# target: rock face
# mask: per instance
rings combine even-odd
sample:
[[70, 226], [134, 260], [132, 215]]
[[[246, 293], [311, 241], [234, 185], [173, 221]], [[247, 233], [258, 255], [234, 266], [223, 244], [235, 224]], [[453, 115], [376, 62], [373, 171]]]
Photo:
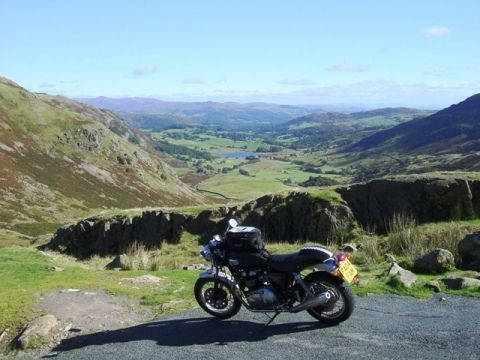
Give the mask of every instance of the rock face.
[[470, 234], [460, 241], [458, 248], [459, 253], [461, 257], [462, 262], [465, 268], [471, 270], [480, 271], [480, 231], [478, 231]]
[[433, 290], [433, 291], [437, 293], [441, 292], [441, 290], [439, 282], [435, 280], [432, 280], [425, 284], [426, 287]]
[[454, 265], [454, 258], [453, 254], [449, 251], [444, 249], [436, 249], [416, 259], [414, 263], [414, 269], [417, 271], [427, 273], [441, 273], [446, 271]]
[[[187, 214], [159, 210], [147, 211], [136, 217], [118, 217], [106, 220], [94, 218], [85, 219], [76, 224], [59, 229], [46, 247], [82, 258], [87, 258], [95, 254], [102, 256], [122, 254], [134, 242], [142, 244], [147, 248], [159, 247], [163, 242], [175, 244], [179, 242], [183, 231], [201, 235], [206, 242], [214, 234], [223, 232], [229, 218], [235, 218], [242, 224], [258, 227], [263, 233], [266, 240], [285, 242], [315, 242], [336, 241], [339, 233], [353, 228], [354, 218], [349, 208], [342, 204], [334, 204], [313, 197], [307, 193], [291, 193], [287, 195], [266, 195], [241, 207], [223, 208], [203, 211], [196, 216]], [[119, 267], [120, 258], [110, 264], [110, 268]]]
[[465, 277], [459, 277], [457, 278], [446, 278], [442, 279], [442, 282], [450, 289], [461, 289], [467, 287], [475, 286], [480, 287], [480, 280], [478, 279], [471, 278]]
[[389, 275], [398, 276], [401, 283], [405, 286], [409, 288], [415, 283], [417, 278], [415, 274], [408, 270], [404, 269], [397, 264], [398, 263], [393, 263], [393, 264], [389, 272]]
[[58, 326], [59, 324], [55, 316], [51, 315], [45, 315], [38, 318], [31, 323], [24, 331], [18, 340], [18, 344], [21, 349], [26, 349], [37, 341], [43, 342], [48, 340], [48, 338], [52, 333]]
[[381, 232], [385, 232], [389, 222], [395, 214], [403, 214], [411, 216], [420, 223], [427, 222], [461, 219], [468, 219], [480, 214], [480, 181], [457, 179], [406, 179], [402, 180], [375, 180], [365, 183], [337, 189], [352, 210], [357, 220], [365, 227], [374, 228]]

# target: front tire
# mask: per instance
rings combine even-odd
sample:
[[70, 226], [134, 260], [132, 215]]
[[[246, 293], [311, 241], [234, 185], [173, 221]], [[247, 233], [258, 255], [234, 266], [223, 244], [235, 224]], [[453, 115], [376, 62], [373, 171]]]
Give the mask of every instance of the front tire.
[[351, 315], [355, 306], [355, 298], [352, 289], [341, 279], [327, 273], [322, 273], [318, 272], [309, 274], [304, 280], [315, 294], [318, 294], [322, 292], [329, 291], [334, 295], [330, 301], [326, 305], [307, 310], [310, 315], [323, 323], [331, 325], [336, 325], [348, 319]]
[[194, 291], [197, 302], [204, 311], [220, 319], [227, 319], [237, 314], [241, 307], [241, 303], [234, 295], [228, 284], [218, 279], [218, 287], [216, 293], [214, 286], [216, 281], [212, 278], [199, 278], [195, 284]]

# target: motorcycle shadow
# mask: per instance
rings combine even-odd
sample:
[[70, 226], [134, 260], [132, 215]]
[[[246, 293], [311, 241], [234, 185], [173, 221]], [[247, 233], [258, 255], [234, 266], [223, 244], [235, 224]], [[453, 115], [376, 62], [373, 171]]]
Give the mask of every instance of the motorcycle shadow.
[[154, 341], [160, 346], [178, 347], [182, 346], [215, 344], [220, 345], [236, 342], [252, 342], [261, 341], [271, 336], [309, 331], [328, 327], [329, 326], [315, 321], [307, 322], [291, 322], [266, 325], [265, 323], [241, 320], [220, 320], [213, 318], [202, 317], [198, 318], [192, 318], [158, 321], [120, 329], [76, 336], [64, 340], [52, 350], [55, 351], [67, 351], [89, 346], [147, 340]]

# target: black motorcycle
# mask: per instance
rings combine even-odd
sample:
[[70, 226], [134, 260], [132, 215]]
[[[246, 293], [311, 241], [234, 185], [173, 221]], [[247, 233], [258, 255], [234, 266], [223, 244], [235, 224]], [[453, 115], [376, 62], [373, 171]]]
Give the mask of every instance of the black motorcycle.
[[[242, 305], [252, 312], [274, 313], [268, 324], [281, 312], [297, 313], [305, 310], [316, 319], [327, 324], [337, 324], [349, 318], [354, 308], [354, 296], [348, 283], [356, 282], [358, 278], [356, 268], [350, 263], [348, 254], [342, 253], [334, 254], [325, 248], [318, 246], [306, 246], [296, 253], [280, 255], [271, 255], [265, 249], [261, 232], [257, 228], [241, 226], [232, 218], [223, 237], [217, 235], [201, 250], [201, 255], [212, 264], [212, 268], [200, 274], [195, 286], [195, 296], [198, 303], [206, 312], [219, 318], [225, 319], [234, 316], [240, 309]], [[306, 276], [307, 269], [313, 269]]]

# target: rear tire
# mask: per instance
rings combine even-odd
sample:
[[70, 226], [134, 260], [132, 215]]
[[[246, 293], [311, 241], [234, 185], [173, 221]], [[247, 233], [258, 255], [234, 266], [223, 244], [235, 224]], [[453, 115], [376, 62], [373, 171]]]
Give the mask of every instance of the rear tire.
[[214, 286], [215, 282], [213, 278], [199, 278], [195, 284], [194, 291], [197, 302], [204, 311], [220, 319], [227, 319], [237, 314], [241, 307], [241, 303], [235, 296], [227, 283], [219, 279], [217, 294], [215, 294]]
[[[355, 306], [355, 298], [351, 287], [342, 280], [327, 273], [318, 272], [309, 274], [305, 279], [305, 281], [314, 293], [320, 293], [328, 290], [335, 295], [331, 301], [324, 306], [319, 307], [307, 310], [310, 315], [323, 323], [331, 325], [336, 325], [348, 319], [351, 315]], [[335, 308], [341, 300], [341, 306], [337, 311]]]

